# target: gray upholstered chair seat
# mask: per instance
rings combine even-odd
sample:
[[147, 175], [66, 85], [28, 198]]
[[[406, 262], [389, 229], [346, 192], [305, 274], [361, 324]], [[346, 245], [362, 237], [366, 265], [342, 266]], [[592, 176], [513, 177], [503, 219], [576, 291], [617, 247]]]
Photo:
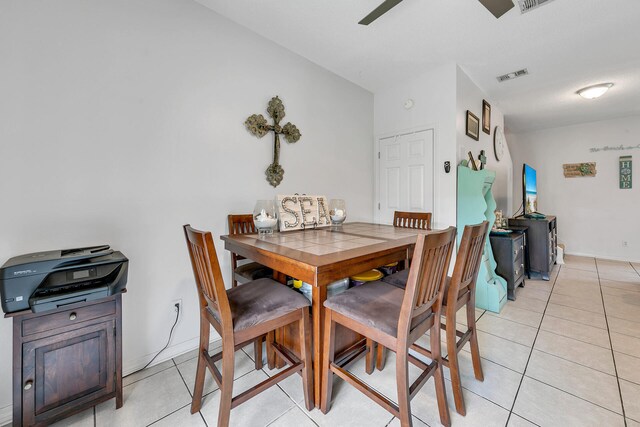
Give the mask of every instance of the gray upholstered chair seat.
[[273, 276], [273, 272], [271, 268], [267, 267], [256, 262], [249, 262], [238, 266], [235, 270], [236, 274], [249, 280], [255, 280], [263, 278], [270, 278]]
[[[393, 337], [397, 337], [397, 329], [400, 312], [404, 296], [404, 290], [381, 281], [367, 283], [350, 289], [342, 293], [329, 298], [325, 301], [324, 306], [334, 311], [350, 318], [362, 324], [379, 330]], [[431, 309], [413, 321], [415, 326], [431, 314]]]
[[[228, 290], [227, 293], [235, 332], [280, 317], [311, 304], [302, 294], [292, 290], [280, 283], [268, 278], [262, 278]], [[219, 322], [219, 316], [216, 310], [212, 308], [213, 315]]]
[[[390, 284], [399, 288], [403, 290], [406, 288], [406, 282], [407, 284], [409, 270], [405, 268], [405, 270], [392, 274], [383, 278], [382, 281]], [[447, 305], [447, 302], [450, 285], [451, 277], [447, 276], [445, 280], [445, 286], [443, 298], [443, 305]], [[461, 288], [459, 294], [462, 294], [467, 291], [468, 287], [463, 287], [465, 288]]]
[[406, 284], [408, 280], [409, 269], [404, 269], [404, 270], [394, 273], [383, 278], [382, 279], [383, 282], [387, 283], [402, 289], [406, 289]]

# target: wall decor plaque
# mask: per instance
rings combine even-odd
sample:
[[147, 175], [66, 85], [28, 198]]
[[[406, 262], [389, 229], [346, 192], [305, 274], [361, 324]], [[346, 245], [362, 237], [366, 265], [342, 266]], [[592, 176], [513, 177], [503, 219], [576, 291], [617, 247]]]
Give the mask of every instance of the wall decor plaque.
[[280, 232], [304, 229], [326, 227], [331, 225], [327, 200], [325, 196], [309, 195], [277, 195], [277, 201]]
[[632, 189], [632, 156], [621, 156], [619, 159], [619, 183], [620, 189]]
[[596, 162], [585, 162], [587, 163], [563, 164], [564, 174], [565, 178], [584, 177], [595, 177], [597, 172], [596, 169]]

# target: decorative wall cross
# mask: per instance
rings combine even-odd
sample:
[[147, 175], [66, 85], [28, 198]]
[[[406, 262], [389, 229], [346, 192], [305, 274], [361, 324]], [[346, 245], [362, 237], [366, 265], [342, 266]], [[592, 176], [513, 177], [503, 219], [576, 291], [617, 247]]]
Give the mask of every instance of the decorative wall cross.
[[481, 150], [479, 155], [478, 157], [478, 161], [479, 159], [481, 164], [480, 166], [480, 170], [483, 170], [487, 162], [487, 158], [484, 150]]
[[274, 132], [274, 147], [273, 162], [266, 170], [267, 180], [273, 187], [277, 187], [283, 179], [284, 171], [282, 167], [279, 163], [280, 145], [279, 135], [282, 134], [288, 143], [295, 143], [300, 139], [301, 135], [296, 126], [288, 122], [284, 126], [280, 126], [280, 122], [285, 116], [284, 106], [281, 100], [277, 96], [272, 98], [268, 104], [267, 112], [274, 121], [274, 125], [269, 125], [266, 119], [260, 114], [251, 116], [245, 121], [245, 125], [252, 134], [260, 138], [267, 134], [270, 130]]

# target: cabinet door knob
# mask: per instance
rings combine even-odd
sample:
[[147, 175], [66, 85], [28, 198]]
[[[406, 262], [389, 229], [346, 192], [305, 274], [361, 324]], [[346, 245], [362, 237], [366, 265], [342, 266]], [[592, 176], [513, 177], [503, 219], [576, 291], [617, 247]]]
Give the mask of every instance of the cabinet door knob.
[[77, 316], [78, 315], [74, 312], [72, 312], [69, 316], [69, 320], [73, 321], [76, 320]]
[[24, 386], [24, 390], [29, 390], [31, 389], [33, 385], [33, 381], [31, 380], [30, 380], [26, 382]]

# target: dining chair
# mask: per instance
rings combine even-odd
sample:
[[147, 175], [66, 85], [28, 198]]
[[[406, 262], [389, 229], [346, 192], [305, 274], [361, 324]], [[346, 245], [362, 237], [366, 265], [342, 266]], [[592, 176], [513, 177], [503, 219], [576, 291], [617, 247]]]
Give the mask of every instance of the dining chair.
[[[217, 426], [224, 427], [229, 426], [230, 410], [295, 373], [301, 373], [305, 404], [308, 410], [312, 409], [311, 399], [313, 387], [309, 301], [302, 295], [271, 279], [263, 278], [226, 291], [211, 232], [197, 231], [188, 224], [183, 227], [200, 303], [200, 336], [195, 384], [191, 408], [192, 415], [201, 409], [206, 368], [210, 372], [221, 391]], [[275, 375], [234, 397], [233, 390], [235, 351], [266, 334], [268, 338], [268, 343], [289, 366]], [[273, 330], [298, 322], [301, 358], [273, 340]], [[222, 351], [210, 356], [208, 351], [211, 324], [222, 338]], [[214, 362], [222, 360], [222, 371], [218, 370]]]
[[[466, 414], [461, 382], [458, 354], [466, 344], [470, 343], [471, 355], [475, 378], [480, 381], [484, 380], [477, 337], [475, 313], [475, 292], [476, 282], [488, 232], [488, 221], [477, 224], [465, 226], [461, 239], [452, 276], [446, 279], [443, 313], [447, 324], [441, 326], [446, 330], [447, 352], [447, 357], [443, 357], [443, 364], [449, 368], [450, 372], [456, 411], [462, 415]], [[408, 276], [404, 271], [383, 278], [385, 282], [403, 289], [408, 282]], [[456, 312], [466, 305], [466, 314], [467, 326], [465, 331], [457, 331]], [[422, 348], [413, 349], [430, 358], [430, 352]], [[384, 349], [378, 346], [378, 358], [384, 360], [384, 356], [379, 356]]]
[[[334, 374], [352, 385], [399, 419], [403, 427], [412, 425], [410, 402], [429, 378], [434, 377], [437, 401], [441, 423], [446, 426], [450, 425], [440, 350], [440, 323], [445, 280], [455, 238], [455, 227], [450, 227], [446, 230], [425, 235], [421, 233], [417, 238], [406, 291], [384, 282], [370, 282], [325, 300], [324, 355], [322, 374], [322, 389], [320, 407], [324, 414], [330, 409]], [[337, 323], [366, 337], [368, 342], [373, 341], [380, 343], [396, 353], [397, 404], [370, 387], [363, 381], [347, 370], [348, 365], [356, 359], [348, 355], [339, 360], [335, 359], [335, 340]], [[429, 329], [431, 338], [432, 361], [428, 364], [409, 354], [409, 349]], [[423, 370], [413, 384], [409, 384], [408, 369], [409, 362]]]
[[[274, 275], [272, 269], [256, 262], [245, 262], [238, 265], [238, 261], [246, 260], [246, 258], [231, 251], [232, 287], [236, 287], [239, 282], [244, 282], [254, 280], [261, 278], [270, 278]], [[246, 234], [251, 234], [258, 233], [254, 223], [252, 214], [230, 214], [228, 217], [229, 235]]]
[[394, 211], [394, 217], [393, 224], [395, 227], [416, 229], [431, 230], [431, 219], [432, 215], [431, 212], [414, 212]]
[[[431, 224], [432, 212], [416, 212], [394, 211], [393, 227], [401, 228], [431, 230]], [[374, 346], [377, 345], [377, 352], [375, 358], [375, 362], [376, 366], [379, 370], [383, 369], [385, 363], [386, 353], [383, 346], [375, 342]], [[405, 260], [400, 262], [400, 270], [404, 272], [404, 276], [408, 275], [411, 258], [411, 253]]]

